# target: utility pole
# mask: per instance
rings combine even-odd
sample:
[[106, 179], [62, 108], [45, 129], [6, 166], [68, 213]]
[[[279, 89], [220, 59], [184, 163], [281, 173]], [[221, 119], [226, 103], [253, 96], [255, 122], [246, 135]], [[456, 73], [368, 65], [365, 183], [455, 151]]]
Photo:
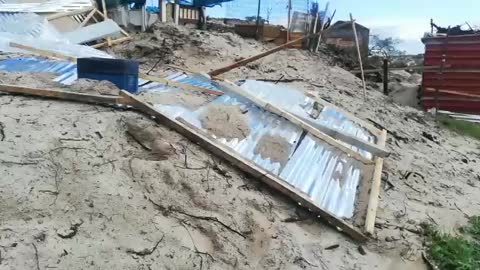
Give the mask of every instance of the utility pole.
[[258, 40], [260, 35], [259, 31], [260, 21], [260, 16], [261, 4], [261, 0], [258, 0], [258, 8], [257, 13], [256, 30], [256, 39]]

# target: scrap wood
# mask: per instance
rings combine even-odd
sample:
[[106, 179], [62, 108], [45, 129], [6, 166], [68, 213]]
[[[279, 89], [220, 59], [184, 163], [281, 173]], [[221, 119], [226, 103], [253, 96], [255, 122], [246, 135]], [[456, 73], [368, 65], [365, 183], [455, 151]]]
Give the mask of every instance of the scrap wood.
[[[370, 195], [368, 205], [366, 218], [365, 223], [365, 231], [369, 234], [373, 234], [375, 225], [376, 214], [378, 206], [379, 196], [381, 187], [381, 183], [383, 163], [383, 158], [377, 157], [375, 161], [375, 164], [373, 177], [370, 191]], [[379, 144], [384, 147], [386, 143], [387, 132], [386, 130], [382, 130], [382, 132], [379, 138]]]
[[234, 165], [241, 170], [251, 175], [296, 201], [306, 208], [323, 218], [335, 227], [337, 227], [357, 241], [366, 241], [367, 237], [358, 229], [352, 225], [337, 217], [333, 214], [317, 206], [315, 202], [310, 199], [307, 195], [295, 189], [285, 181], [271, 174], [250, 161], [246, 159], [228, 147], [216, 141], [204, 132], [180, 118], [174, 120], [169, 118], [148, 104], [141, 101], [126, 91], [121, 91], [120, 95], [124, 98], [122, 102], [149, 116], [154, 118], [158, 122], [171, 128], [204, 148], [214, 154], [224, 159]]
[[217, 81], [217, 83], [229, 90], [249, 100], [258, 106], [272, 113], [285, 118], [294, 124], [300, 127], [319, 139], [333, 146], [341, 151], [365, 164], [372, 164], [373, 162], [357, 152], [349, 148], [339, 141], [324, 132], [327, 132], [344, 140], [348, 143], [350, 143], [356, 146], [368, 148], [368, 151], [376, 152], [375, 154], [383, 157], [388, 155], [388, 152], [375, 145], [362, 141], [355, 137], [340, 133], [326, 127], [321, 130], [313, 126], [299, 117], [254, 96], [248, 93], [241, 88], [232, 83], [227, 81], [221, 82]]

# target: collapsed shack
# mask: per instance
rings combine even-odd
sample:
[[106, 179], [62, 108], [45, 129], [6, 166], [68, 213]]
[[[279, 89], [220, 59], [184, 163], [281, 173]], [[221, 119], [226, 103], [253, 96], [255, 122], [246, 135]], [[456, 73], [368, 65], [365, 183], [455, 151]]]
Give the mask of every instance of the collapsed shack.
[[[241, 104], [242, 110], [234, 113], [246, 112], [250, 131], [241, 133], [242, 138], [232, 133], [225, 138], [217, 137], [215, 141], [201, 128], [207, 122], [207, 126], [224, 125], [220, 122], [208, 123], [211, 119], [207, 118], [200, 123], [196, 118], [211, 105], [201, 106], [196, 113], [181, 104], [154, 104], [154, 108], [123, 91], [122, 97], [102, 98], [70, 94], [51, 92], [50, 96], [101, 103], [129, 105], [153, 117], [226, 160], [233, 163], [241, 169], [265, 182], [305, 206], [357, 240], [365, 240], [364, 236], [355, 226], [367, 226], [369, 234], [373, 232], [375, 195], [380, 176], [377, 172], [381, 169], [381, 158], [376, 163], [371, 153], [362, 149], [368, 149], [377, 155], [385, 156], [383, 136], [379, 130], [363, 123], [363, 128], [352, 121], [350, 125], [358, 125], [357, 129], [335, 130], [346, 124], [330, 127], [326, 124], [334, 120], [328, 118], [343, 113], [324, 101], [307, 99], [311, 109], [320, 107], [320, 114], [313, 119], [309, 110], [303, 103], [306, 97], [292, 95], [296, 93], [286, 89], [281, 89], [300, 103], [291, 108], [290, 112], [279, 110], [274, 105], [263, 105], [261, 100], [229, 83], [217, 82], [213, 84], [209, 80], [197, 75], [190, 76], [178, 72], [174, 81], [184, 81], [194, 85], [203, 85], [212, 84], [211, 90], [222, 91], [223, 95], [211, 103], [230, 105]], [[268, 129], [270, 133], [276, 130], [290, 130], [288, 134], [279, 134], [295, 146], [286, 151], [289, 161], [260, 153], [254, 148], [265, 135]], [[319, 149], [309, 155], [323, 155], [329, 162], [309, 165], [323, 171], [328, 164], [334, 170], [324, 174], [313, 174], [308, 182], [297, 182], [298, 175], [303, 173], [306, 168], [297, 166], [313, 158], [306, 155], [306, 146], [313, 144]], [[27, 94], [46, 95], [49, 91], [9, 86], [1, 86], [2, 91]], [[145, 91], [189, 91], [163, 86], [156, 83], [145, 86]], [[265, 119], [256, 106], [264, 107], [273, 114]], [[6, 63], [15, 63], [17, 68], [21, 69], [22, 60], [12, 60]], [[262, 129], [254, 130], [254, 118], [261, 123]], [[276, 97], [271, 95], [270, 103], [282, 102]], [[235, 153], [231, 149], [239, 149], [240, 144], [246, 150]], [[327, 145], [320, 147], [321, 143], [318, 139], [326, 141]], [[353, 224], [346, 223], [341, 218], [349, 219]], [[266, 84], [261, 87], [267, 89], [273, 87]], [[339, 138], [348, 142], [348, 145], [338, 140]], [[40, 61], [38, 67], [44, 66], [44, 62]], [[287, 118], [292, 124], [278, 116]], [[302, 129], [311, 133], [306, 135]], [[347, 119], [351, 119], [349, 115], [344, 115]], [[365, 169], [367, 164], [371, 169]], [[367, 210], [367, 205], [373, 210]], [[273, 93], [280, 91], [273, 89]], [[216, 131], [213, 135], [220, 135]], [[69, 80], [60, 74], [63, 79]]]

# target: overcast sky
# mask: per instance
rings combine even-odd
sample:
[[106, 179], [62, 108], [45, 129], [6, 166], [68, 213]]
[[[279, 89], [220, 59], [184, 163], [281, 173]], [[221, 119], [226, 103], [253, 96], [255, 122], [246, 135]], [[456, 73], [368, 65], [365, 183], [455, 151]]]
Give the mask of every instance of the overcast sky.
[[[422, 53], [424, 49], [420, 39], [424, 33], [430, 31], [430, 18], [433, 18], [436, 24], [443, 26], [463, 24], [468, 21], [472, 26], [480, 24], [480, 0], [361, 0], [330, 0], [330, 11], [337, 10], [335, 20], [345, 20], [349, 19], [349, 13], [352, 12], [358, 23], [362, 24], [371, 29], [371, 34], [378, 34], [384, 37], [391, 36], [402, 40], [400, 47], [410, 53]], [[241, 16], [242, 11], [247, 11], [252, 12], [252, 6], [256, 0], [236, 0], [228, 5], [224, 4], [223, 8], [219, 7], [212, 10], [209, 14], [219, 16], [223, 13], [228, 17]], [[264, 6], [262, 9], [263, 14], [268, 7], [273, 8], [272, 17], [284, 18], [287, 0], [263, 0]], [[294, 0], [293, 6], [298, 5], [306, 1]], [[321, 7], [325, 6], [325, 1], [319, 1]]]

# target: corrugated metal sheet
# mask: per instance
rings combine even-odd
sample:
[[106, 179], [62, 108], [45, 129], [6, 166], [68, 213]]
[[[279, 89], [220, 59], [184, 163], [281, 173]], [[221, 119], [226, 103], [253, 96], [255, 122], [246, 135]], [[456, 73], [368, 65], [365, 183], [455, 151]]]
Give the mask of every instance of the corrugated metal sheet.
[[423, 77], [421, 99], [422, 104], [425, 109], [437, 107], [444, 110], [469, 113], [480, 113], [480, 35], [475, 35], [431, 37], [422, 39], [426, 46], [425, 59], [425, 66], [444, 66], [443, 70], [424, 70]]
[[[366, 129], [355, 123], [338, 111], [331, 107], [323, 107], [321, 112], [317, 118], [312, 118], [315, 104], [315, 100], [306, 96], [302, 93], [293, 89], [279, 85], [258, 81], [248, 80], [243, 83], [241, 87], [254, 96], [286, 110], [296, 115], [313, 126], [322, 127], [327, 127], [342, 133], [354, 136], [361, 140], [373, 143], [376, 143], [376, 137]], [[343, 143], [355, 151], [360, 153], [367, 158], [371, 159], [373, 154], [348, 144]]]
[[[205, 131], [199, 117], [214, 104], [237, 105], [248, 111], [247, 115], [251, 132], [245, 139], [240, 140], [236, 139], [215, 138], [220, 142], [230, 147], [244, 157], [252, 161], [264, 169], [278, 176], [309, 196], [317, 205], [341, 218], [352, 218], [355, 212], [355, 201], [357, 194], [357, 188], [363, 176], [363, 164], [349, 157], [342, 152], [315, 138], [308, 134], [302, 139], [303, 130], [284, 119], [260, 109], [244, 99], [232, 93], [228, 93], [195, 111], [190, 110], [176, 106], [154, 105], [157, 109], [168, 115], [172, 120], [180, 116], [193, 125]], [[269, 158], [264, 158], [254, 150], [261, 139], [266, 134], [282, 137], [292, 145], [289, 155], [289, 159], [284, 167], [278, 162], [274, 162]], [[178, 89], [171, 89], [171, 91], [183, 91]]]
[[[251, 132], [245, 139], [238, 139], [228, 140], [224, 138], [215, 138], [220, 142], [226, 145], [254, 163], [282, 179], [310, 197], [319, 207], [329, 211], [340, 218], [351, 218], [357, 213], [356, 200], [358, 193], [358, 187], [363, 180], [368, 181], [365, 177], [364, 165], [335, 148], [313, 137], [297, 126], [284, 119], [259, 108], [243, 98], [225, 90], [225, 94], [197, 110], [193, 110], [177, 105], [166, 105], [156, 104], [155, 108], [173, 119], [180, 116], [193, 125], [203, 129], [200, 119], [201, 114], [214, 104], [238, 105], [247, 110], [246, 116], [249, 121]], [[72, 73], [75, 68], [72, 64], [63, 62], [27, 59], [11, 59], [0, 62], [0, 69], [11, 71], [56, 72], [62, 78], [73, 78]], [[289, 160], [283, 167], [279, 162], [275, 162], [256, 153], [255, 149], [261, 138], [266, 134], [282, 137], [292, 145], [289, 154]], [[341, 113], [324, 108], [319, 119], [323, 124], [338, 128], [343, 132], [350, 132], [369, 140], [375, 139], [359, 127], [349, 123]], [[174, 73], [168, 79], [221, 91], [209, 79], [203, 76], [188, 76], [182, 73]], [[181, 89], [155, 83], [151, 83], [140, 88], [141, 91], [188, 91]], [[288, 97], [288, 92], [284, 95], [278, 92], [279, 96]], [[259, 91], [268, 88], [265, 83]], [[309, 112], [308, 105], [304, 111]], [[275, 94], [270, 96], [275, 99]], [[303, 105], [299, 103], [295, 105]]]
[[48, 72], [55, 73], [59, 75], [55, 80], [61, 83], [70, 84], [77, 79], [76, 64], [71, 63], [67, 62], [48, 60], [41, 60], [34, 58], [14, 58], [0, 61], [0, 70], [11, 72]]

